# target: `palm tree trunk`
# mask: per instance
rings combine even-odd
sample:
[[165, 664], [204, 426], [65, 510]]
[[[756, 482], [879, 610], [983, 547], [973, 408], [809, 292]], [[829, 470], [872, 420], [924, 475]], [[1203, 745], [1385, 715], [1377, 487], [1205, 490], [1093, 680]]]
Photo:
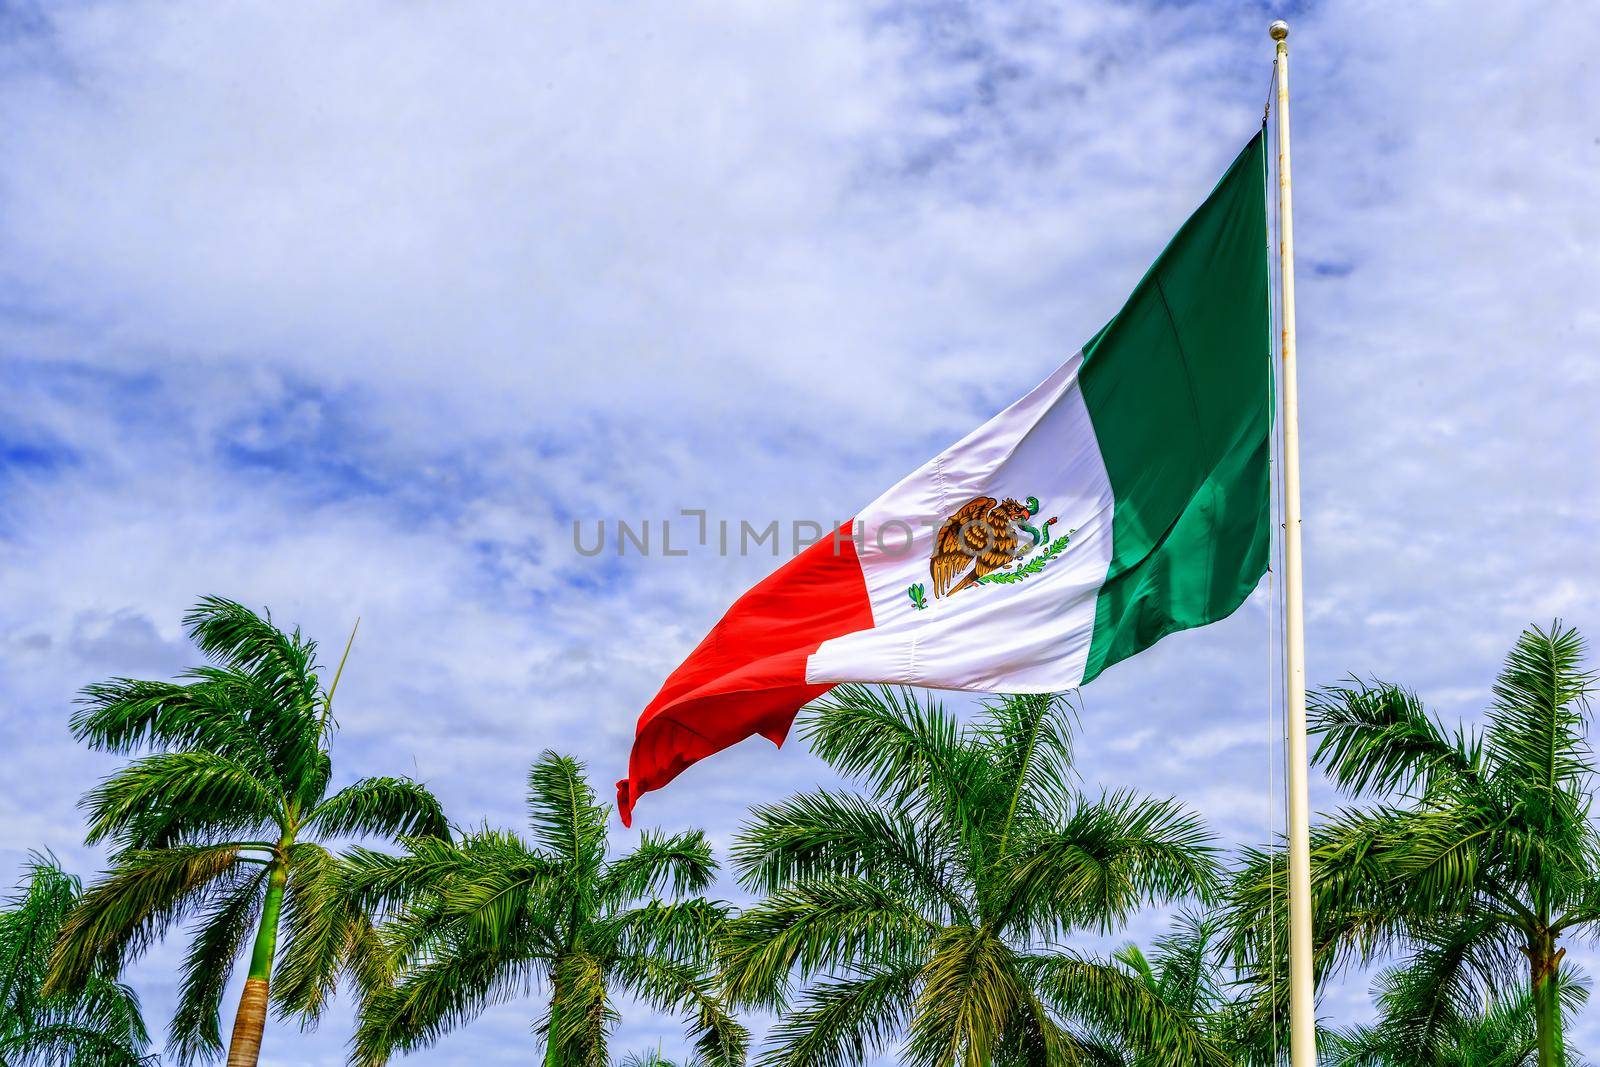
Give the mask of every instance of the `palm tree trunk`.
[[1554, 950], [1554, 936], [1544, 933], [1534, 939], [1528, 950], [1530, 960], [1539, 1067], [1563, 1067], [1565, 1061], [1559, 983], [1559, 968], [1566, 949]]
[[264, 899], [260, 924], [254, 946], [248, 974], [237, 1012], [230, 1042], [227, 1067], [257, 1067], [268, 1005], [269, 986], [287, 874], [287, 870], [280, 861], [274, 861], [269, 871], [267, 892]]

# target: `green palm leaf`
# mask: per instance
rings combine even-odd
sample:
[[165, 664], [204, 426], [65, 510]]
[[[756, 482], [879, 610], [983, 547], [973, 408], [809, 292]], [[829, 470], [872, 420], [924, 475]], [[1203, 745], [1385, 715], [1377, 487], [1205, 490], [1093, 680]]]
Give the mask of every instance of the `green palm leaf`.
[[910, 694], [892, 688], [840, 685], [813, 706], [801, 725], [800, 733], [815, 753], [844, 775], [864, 777], [871, 792], [881, 799], [915, 804], [918, 811], [931, 816], [956, 818], [962, 807], [967, 773], [979, 764], [962, 738], [956, 720], [935, 700], [920, 701]]
[[694, 1040], [695, 1058], [701, 1063], [726, 1067], [744, 1063], [750, 1034], [726, 1008], [719, 996], [710, 968], [677, 962], [664, 954], [620, 954], [612, 960], [610, 971], [619, 984], [663, 1014], [678, 1014], [687, 1017], [689, 1033]]
[[447, 836], [448, 828], [441, 805], [424, 785], [407, 778], [378, 777], [362, 779], [322, 801], [306, 820], [305, 828], [328, 837], [370, 835], [390, 838], [429, 837], [441, 838]]
[[319, 704], [315, 661], [316, 643], [301, 636], [298, 628], [289, 634], [273, 625], [269, 614], [258, 614], [235, 601], [215, 596], [204, 596], [184, 618], [186, 633], [207, 656], [232, 669], [256, 677], [274, 688], [278, 706], [315, 705]]
[[1519, 637], [1496, 681], [1485, 742], [1496, 779], [1510, 787], [1539, 793], [1578, 792], [1595, 770], [1588, 742], [1588, 696], [1594, 684], [1594, 674], [1581, 668], [1587, 648], [1576, 629], [1563, 629], [1558, 620], [1548, 631], [1534, 626]]
[[675, 895], [705, 892], [715, 880], [716, 864], [710, 843], [702, 831], [694, 830], [672, 836], [643, 830], [639, 845], [631, 852], [608, 865], [598, 888], [603, 897], [621, 902], [639, 899], [665, 892]]
[[669, 959], [689, 962], [706, 969], [712, 969], [721, 946], [726, 924], [732, 919], [733, 909], [724, 903], [699, 897], [665, 901], [653, 900], [644, 905], [596, 919], [585, 940], [619, 956]]
[[808, 987], [796, 1005], [768, 1033], [770, 1048], [760, 1061], [762, 1067], [854, 1067], [885, 1051], [909, 1022], [922, 968], [915, 964], [865, 973], [858, 977], [820, 981]]
[[1439, 776], [1474, 780], [1481, 775], [1480, 742], [1464, 731], [1451, 738], [1426, 712], [1415, 694], [1397, 686], [1353, 681], [1349, 687], [1327, 687], [1312, 694], [1308, 704], [1309, 729], [1321, 738], [1314, 758], [1335, 781], [1353, 794], [1380, 793], [1417, 789], [1426, 792]]
[[989, 1063], [1027, 998], [1024, 979], [1017, 971], [1014, 954], [1008, 946], [981, 928], [953, 926], [941, 931], [921, 972], [922, 991], [916, 1002], [905, 1050], [905, 1062], [920, 1067], [941, 1067], [948, 1064], [964, 1064], [975, 1067]]
[[1020, 804], [1024, 811], [1046, 811], [1055, 815], [1069, 810], [1076, 779], [1073, 770], [1070, 726], [1071, 704], [1062, 694], [1023, 694], [1003, 700], [986, 701], [982, 718], [974, 732], [976, 739], [994, 755], [996, 786], [1008, 794], [1007, 819], [1001, 835], [1006, 838]]
[[194, 893], [231, 873], [238, 862], [238, 848], [231, 845], [213, 846], [183, 846], [154, 850], [129, 850], [122, 852], [105, 878], [91, 887], [66, 921], [52, 959], [48, 988], [65, 990], [79, 987], [91, 974], [103, 969], [114, 971], [122, 957], [139, 954], [177, 922], [205, 902]]
[[277, 773], [259, 730], [249, 721], [248, 688], [230, 675], [185, 684], [117, 678], [85, 686], [78, 697], [78, 709], [70, 720], [74, 736], [94, 749], [124, 754], [147, 748], [159, 751], [205, 751], [238, 760], [269, 781], [277, 782]]
[[85, 795], [79, 805], [89, 819], [85, 842], [93, 844], [112, 839], [134, 849], [158, 849], [177, 841], [220, 843], [241, 836], [277, 836], [283, 801], [242, 762], [208, 751], [187, 751], [154, 755], [134, 761]]
[[528, 778], [528, 808], [535, 839], [541, 846], [567, 862], [589, 870], [599, 862], [606, 835], [606, 810], [597, 804], [594, 792], [583, 778], [581, 766], [571, 759], [546, 750], [533, 765]]
[[168, 1049], [180, 1065], [207, 1060], [223, 1052], [221, 1001], [243, 945], [252, 931], [253, 921], [259, 911], [267, 877], [266, 868], [251, 866], [235, 871], [236, 876], [201, 910], [196, 933], [183, 967], [178, 1005], [169, 1028]]
[[610, 1000], [605, 966], [597, 957], [581, 951], [565, 953], [554, 967], [553, 984], [555, 992], [552, 1002], [550, 1018], [544, 1026], [547, 1041], [555, 1050], [554, 1063], [593, 1067], [607, 1067], [607, 1034], [619, 1017]]
[[309, 1024], [318, 1020], [335, 993], [339, 978], [347, 973], [365, 993], [380, 986], [388, 977], [371, 917], [349, 889], [340, 861], [323, 847], [312, 842], [297, 842], [288, 851], [288, 875], [283, 915], [283, 946], [271, 994], [281, 1017], [294, 1016]]
[[1119, 1040], [1156, 1063], [1202, 1067], [1229, 1067], [1231, 1061], [1227, 1053], [1197, 1028], [1192, 1017], [1161, 997], [1146, 982], [1120, 968], [1064, 953], [1046, 957], [1029, 957], [1021, 966], [1037, 983], [1043, 996], [1065, 1013], [1101, 1020], [1101, 1026], [1117, 1034]]
[[425, 963], [408, 968], [393, 986], [379, 991], [366, 1002], [353, 1041], [352, 1063], [375, 1066], [387, 1063], [393, 1053], [414, 1051], [431, 1045], [453, 1029], [476, 1018], [487, 1007], [510, 1000], [531, 990], [540, 973], [534, 959], [519, 960], [483, 946], [466, 947], [458, 942], [442, 942], [436, 955]]
[[1034, 829], [1016, 849], [1015, 865], [1002, 885], [1003, 901], [998, 914], [1003, 925], [1018, 924], [1019, 929], [1043, 931], [1089, 924], [1108, 931], [1145, 902], [1194, 896], [1209, 900], [1219, 889], [1211, 836], [1201, 819], [1173, 801], [1142, 798], [1128, 792], [1117, 792], [1080, 806], [1059, 829]]
[[876, 883], [858, 880], [834, 879], [807, 881], [774, 893], [745, 911], [727, 926], [724, 980], [733, 1004], [781, 1005], [791, 970], [804, 977], [852, 965], [924, 959], [941, 927]]
[[891, 886], [895, 892], [955, 918], [967, 919], [960, 895], [949, 890], [947, 883], [958, 874], [949, 843], [904, 811], [887, 810], [866, 799], [845, 794], [807, 792], [775, 805], [758, 806], [736, 840], [732, 855], [744, 887], [769, 893], [785, 885], [816, 879], [847, 878]]

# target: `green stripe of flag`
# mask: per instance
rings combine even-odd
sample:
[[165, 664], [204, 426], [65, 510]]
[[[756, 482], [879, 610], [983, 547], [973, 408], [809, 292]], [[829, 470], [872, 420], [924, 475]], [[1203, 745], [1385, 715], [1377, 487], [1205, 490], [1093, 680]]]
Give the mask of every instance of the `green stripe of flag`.
[[1267, 568], [1269, 548], [1269, 447], [1272, 412], [1264, 135], [1259, 133], [1242, 151], [1209, 197], [1175, 236], [1116, 315], [1085, 348], [1082, 388], [1115, 499], [1112, 559], [1096, 605], [1095, 627], [1084, 682], [1170, 633], [1222, 619], [1242, 604]]

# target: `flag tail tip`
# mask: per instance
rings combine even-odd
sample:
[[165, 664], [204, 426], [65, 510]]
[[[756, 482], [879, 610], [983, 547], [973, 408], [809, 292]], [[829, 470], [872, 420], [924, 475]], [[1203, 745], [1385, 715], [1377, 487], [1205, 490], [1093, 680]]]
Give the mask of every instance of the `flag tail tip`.
[[631, 788], [631, 782], [628, 778], [617, 782], [617, 805], [620, 817], [624, 827], [631, 828], [632, 822], [632, 812], [634, 799]]

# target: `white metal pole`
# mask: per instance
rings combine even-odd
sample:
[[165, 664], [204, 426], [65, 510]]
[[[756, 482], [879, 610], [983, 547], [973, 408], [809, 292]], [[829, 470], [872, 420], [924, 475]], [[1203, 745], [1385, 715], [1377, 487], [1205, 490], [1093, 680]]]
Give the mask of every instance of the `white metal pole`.
[[1303, 590], [1298, 423], [1287, 35], [1288, 23], [1278, 19], [1268, 29], [1276, 45], [1276, 107], [1277, 111], [1281, 304], [1281, 369], [1285, 530], [1285, 617], [1288, 817], [1291, 1062], [1294, 1067], [1316, 1067], [1313, 967], [1313, 922], [1310, 883], [1309, 810], [1304, 648]]

